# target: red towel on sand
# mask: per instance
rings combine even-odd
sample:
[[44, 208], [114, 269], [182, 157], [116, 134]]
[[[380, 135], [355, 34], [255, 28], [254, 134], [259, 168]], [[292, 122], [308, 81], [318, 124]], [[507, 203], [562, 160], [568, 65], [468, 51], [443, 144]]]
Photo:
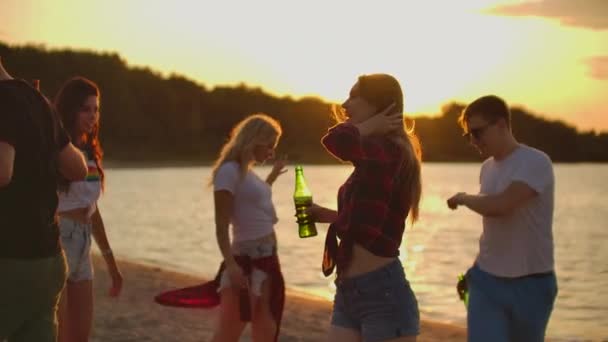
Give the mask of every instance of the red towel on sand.
[[[189, 287], [165, 291], [154, 297], [154, 300], [161, 305], [192, 308], [211, 308], [220, 304], [220, 296], [217, 291], [219, 287], [222, 273], [225, 267], [223, 262], [214, 279], [206, 283]], [[271, 296], [270, 299], [270, 310], [277, 324], [277, 329], [275, 340], [277, 342], [285, 299], [285, 289], [284, 280], [277, 255], [274, 255], [266, 257], [254, 259], [247, 256], [235, 256], [235, 260], [243, 270], [246, 276], [250, 276], [254, 267], [264, 272], [269, 275]], [[246, 322], [251, 320], [251, 305], [248, 291], [241, 291], [240, 296], [240, 316], [242, 321]]]
[[154, 300], [161, 305], [181, 307], [192, 308], [211, 308], [220, 304], [220, 296], [217, 290], [219, 288], [220, 278], [224, 267], [222, 263], [214, 279], [206, 283], [184, 288], [165, 291], [155, 296]]

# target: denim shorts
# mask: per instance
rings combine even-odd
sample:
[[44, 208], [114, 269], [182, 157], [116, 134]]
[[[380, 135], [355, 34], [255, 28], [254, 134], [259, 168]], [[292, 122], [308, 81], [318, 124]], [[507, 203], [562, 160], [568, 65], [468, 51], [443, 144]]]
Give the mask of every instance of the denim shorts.
[[63, 248], [66, 256], [68, 268], [68, 280], [74, 282], [93, 279], [93, 268], [90, 254], [91, 246], [91, 237], [92, 223], [83, 223], [66, 218], [60, 218], [59, 222], [61, 242]]
[[545, 332], [553, 307], [554, 302], [558, 291], [555, 273], [538, 274], [515, 278], [507, 278], [497, 277], [482, 270], [475, 264], [467, 273], [467, 279], [469, 291], [468, 320], [468, 338], [470, 342], [483, 341], [509, 342], [507, 341], [540, 342], [545, 341]]
[[337, 280], [331, 324], [337, 326], [358, 331], [364, 342], [384, 341], [404, 336], [415, 336], [419, 334], [419, 314], [418, 303], [407, 279], [400, 261], [397, 259], [389, 264], [371, 272], [350, 278]]

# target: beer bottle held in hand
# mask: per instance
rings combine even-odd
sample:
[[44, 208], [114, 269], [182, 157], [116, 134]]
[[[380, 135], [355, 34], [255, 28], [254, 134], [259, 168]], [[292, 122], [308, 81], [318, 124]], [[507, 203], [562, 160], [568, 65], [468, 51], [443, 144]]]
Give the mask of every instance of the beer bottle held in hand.
[[306, 212], [306, 211], [312, 204], [312, 194], [306, 184], [303, 173], [303, 169], [301, 165], [297, 165], [295, 169], [296, 174], [295, 181], [294, 202], [296, 210], [296, 216], [299, 229], [299, 234], [300, 238], [312, 237], [317, 235], [316, 227], [314, 222]]
[[457, 290], [460, 300], [462, 300], [466, 308], [468, 307], [469, 295], [467, 280], [464, 274], [462, 274], [462, 273], [458, 275]]

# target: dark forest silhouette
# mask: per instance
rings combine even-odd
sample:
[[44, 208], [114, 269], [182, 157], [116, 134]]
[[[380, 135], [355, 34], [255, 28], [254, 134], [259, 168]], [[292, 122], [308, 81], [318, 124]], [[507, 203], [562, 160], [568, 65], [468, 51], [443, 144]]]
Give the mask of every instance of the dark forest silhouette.
[[[68, 50], [49, 50], [42, 46], [11, 46], [0, 42], [0, 54], [6, 67], [15, 77], [27, 80], [41, 79], [41, 91], [52, 99], [64, 80], [80, 74], [98, 83], [102, 91], [101, 108], [101, 137], [107, 160], [130, 162], [163, 162], [208, 163], [214, 158], [234, 124], [251, 113], [264, 112], [278, 119], [285, 130], [278, 153], [288, 153], [290, 160], [308, 163], [336, 162], [323, 151], [319, 140], [333, 122], [330, 104], [317, 98], [277, 97], [243, 84], [232, 87], [216, 87], [212, 89], [179, 75], [164, 76], [148, 68], [130, 67], [118, 54]], [[608, 132], [579, 132], [576, 128], [561, 121], [551, 121], [532, 114], [521, 108], [512, 108], [514, 134], [520, 141], [547, 152], [555, 162], [608, 162]], [[416, 132], [423, 143], [424, 161], [476, 161], [481, 158], [464, 140], [456, 121], [464, 105], [457, 103], [445, 104], [439, 116], [416, 118]]]

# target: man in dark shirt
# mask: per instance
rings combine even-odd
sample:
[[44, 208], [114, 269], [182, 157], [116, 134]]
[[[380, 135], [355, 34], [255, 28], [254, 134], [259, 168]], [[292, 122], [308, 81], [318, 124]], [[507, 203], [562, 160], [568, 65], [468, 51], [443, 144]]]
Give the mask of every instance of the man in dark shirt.
[[0, 340], [15, 341], [32, 341], [43, 342], [56, 340], [56, 309], [59, 296], [65, 282], [66, 266], [59, 242], [58, 228], [55, 216], [57, 205], [57, 181], [59, 175], [71, 180], [82, 180], [86, 175], [86, 163], [81, 153], [71, 144], [68, 136], [61, 126], [46, 98], [24, 81], [14, 79], [4, 70], [0, 59], [0, 273], [2, 277], [0, 284]]

